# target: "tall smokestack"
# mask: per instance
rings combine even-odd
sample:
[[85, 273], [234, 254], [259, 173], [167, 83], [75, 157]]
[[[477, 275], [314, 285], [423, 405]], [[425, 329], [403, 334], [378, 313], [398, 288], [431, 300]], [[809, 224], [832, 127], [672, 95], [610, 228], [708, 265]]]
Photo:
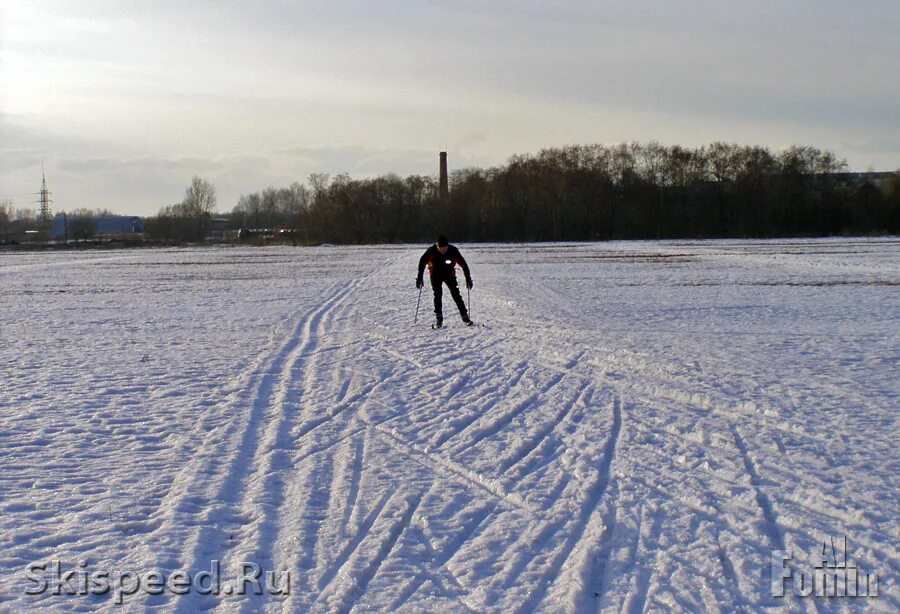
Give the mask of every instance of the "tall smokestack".
[[447, 160], [447, 152], [442, 151], [439, 153], [440, 167], [439, 194], [441, 199], [445, 201], [448, 197], [449, 190]]

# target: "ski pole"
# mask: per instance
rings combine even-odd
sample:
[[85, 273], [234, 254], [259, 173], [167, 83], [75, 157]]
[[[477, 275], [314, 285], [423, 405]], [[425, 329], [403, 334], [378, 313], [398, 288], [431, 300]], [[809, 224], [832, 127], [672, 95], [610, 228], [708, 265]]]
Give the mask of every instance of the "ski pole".
[[472, 289], [467, 286], [467, 309], [469, 318], [471, 319], [471, 290]]
[[417, 316], [418, 314], [422, 291], [422, 287], [419, 287], [419, 290], [417, 303], [415, 315], [414, 320], [414, 325], [417, 321]]

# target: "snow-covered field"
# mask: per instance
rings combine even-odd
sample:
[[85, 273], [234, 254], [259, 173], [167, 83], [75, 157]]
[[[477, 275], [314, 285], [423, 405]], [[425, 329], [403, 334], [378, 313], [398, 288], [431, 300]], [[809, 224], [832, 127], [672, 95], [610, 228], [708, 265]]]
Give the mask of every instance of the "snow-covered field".
[[[570, 611], [899, 610], [900, 434], [897, 420], [900, 335], [900, 241], [888, 239], [742, 242], [645, 242], [580, 245], [460, 245], [473, 270], [472, 316], [486, 327], [463, 328], [445, 292], [446, 329], [432, 332], [428, 287], [415, 325], [415, 265], [425, 246], [155, 250], [44, 254], [0, 254], [0, 610], [115, 611], [117, 593], [73, 595], [105, 573], [118, 590], [143, 573], [143, 590], [123, 597], [126, 609], [173, 611]], [[804, 598], [772, 596], [773, 551], [793, 552], [786, 574], [811, 569], [810, 553], [847, 537], [849, 561], [878, 575], [878, 598]], [[229, 596], [243, 561], [290, 577], [290, 595]], [[148, 589], [210, 568], [220, 560], [219, 596]], [[55, 562], [71, 575], [55, 595], [52, 568], [38, 572], [28, 566]]]

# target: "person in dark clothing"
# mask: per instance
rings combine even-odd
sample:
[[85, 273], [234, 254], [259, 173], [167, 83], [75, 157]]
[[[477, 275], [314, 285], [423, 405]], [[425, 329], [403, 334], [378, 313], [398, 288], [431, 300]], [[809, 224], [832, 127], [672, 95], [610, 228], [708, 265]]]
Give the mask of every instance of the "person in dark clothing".
[[456, 304], [463, 322], [470, 327], [473, 323], [468, 316], [467, 308], [460, 293], [456, 278], [456, 264], [462, 268], [466, 281], [467, 288], [472, 289], [473, 283], [469, 268], [465, 260], [456, 247], [449, 244], [447, 238], [441, 234], [436, 243], [428, 248], [419, 260], [416, 282], [416, 288], [422, 288], [424, 284], [423, 278], [424, 268], [428, 266], [434, 297], [434, 304], [435, 322], [432, 328], [440, 328], [443, 322], [442, 305], [442, 285], [446, 284]]

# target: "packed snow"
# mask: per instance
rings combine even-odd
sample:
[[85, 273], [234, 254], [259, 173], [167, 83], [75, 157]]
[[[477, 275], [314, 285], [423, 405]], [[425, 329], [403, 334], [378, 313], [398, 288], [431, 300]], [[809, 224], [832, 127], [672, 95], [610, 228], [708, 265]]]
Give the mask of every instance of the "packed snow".
[[[900, 343], [900, 240], [833, 239], [798, 241], [633, 242], [593, 244], [459, 245], [475, 277], [469, 305], [477, 327], [464, 327], [445, 291], [445, 329], [431, 331], [431, 289], [426, 285], [416, 317], [415, 265], [426, 246], [222, 248], [0, 254], [0, 609], [66, 611], [129, 610], [250, 612], [813, 611], [898, 611], [900, 431], [897, 422]], [[814, 567], [809, 555], [846, 538], [847, 550], [837, 556], [877, 575], [877, 597], [799, 597], [791, 575], [782, 598], [773, 591], [774, 552], [788, 551], [787, 574]], [[149, 571], [170, 582], [180, 571], [194, 578], [220, 560], [219, 591], [157, 589]], [[278, 573], [263, 595], [233, 595], [244, 562]], [[81, 591], [80, 577], [108, 573], [110, 590]], [[53, 562], [82, 575], [53, 579]], [[130, 591], [129, 576], [145, 577], [140, 590]]]

